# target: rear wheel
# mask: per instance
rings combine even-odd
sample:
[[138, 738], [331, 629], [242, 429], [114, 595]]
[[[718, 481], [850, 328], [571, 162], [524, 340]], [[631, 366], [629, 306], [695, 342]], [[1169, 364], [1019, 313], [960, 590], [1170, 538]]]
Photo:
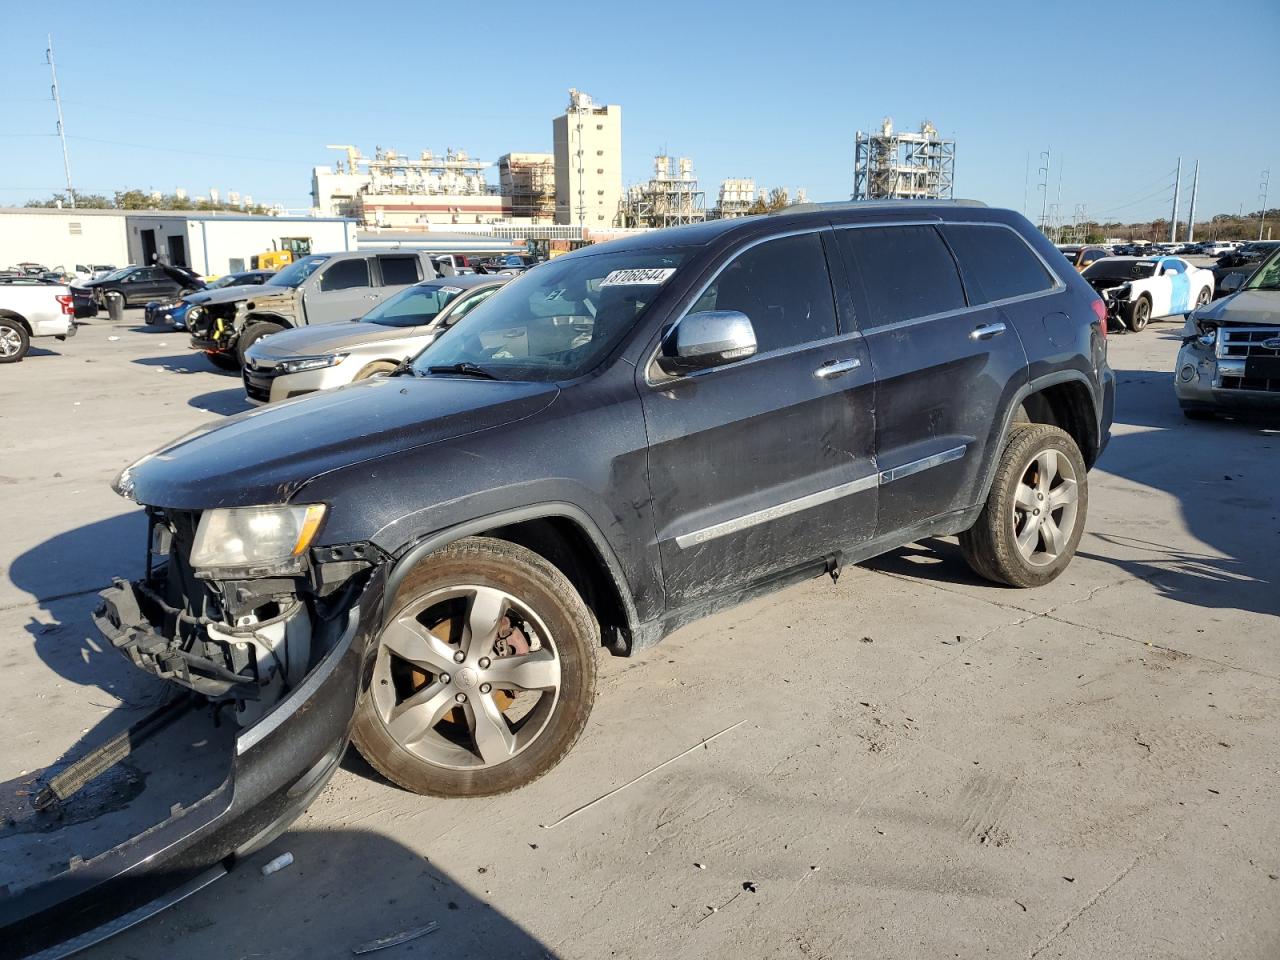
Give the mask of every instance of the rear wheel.
[[1041, 586], [1055, 579], [1070, 563], [1082, 534], [1087, 511], [1088, 495], [1085, 463], [1073, 439], [1062, 429], [1046, 424], [1014, 424], [999, 460], [986, 504], [973, 527], [959, 536], [962, 552], [973, 571], [985, 579], [1017, 587]]
[[594, 619], [569, 581], [552, 564], [523, 547], [488, 538], [468, 538], [449, 546], [418, 564], [398, 591], [378, 642], [370, 685], [358, 704], [352, 740], [372, 766], [394, 783], [420, 794], [460, 797], [498, 794], [520, 788], [546, 773], [564, 757], [582, 733], [594, 699], [599, 631]]
[[1212, 298], [1212, 288], [1208, 287], [1204, 287], [1200, 292], [1197, 298], [1195, 305], [1197, 309], [1208, 305]]
[[0, 363], [18, 363], [28, 354], [30, 342], [27, 330], [17, 321], [7, 317], [0, 317]]
[[1147, 326], [1151, 318], [1151, 301], [1142, 295], [1133, 305], [1131, 309], [1129, 323], [1130, 328], [1134, 333], [1139, 332]]

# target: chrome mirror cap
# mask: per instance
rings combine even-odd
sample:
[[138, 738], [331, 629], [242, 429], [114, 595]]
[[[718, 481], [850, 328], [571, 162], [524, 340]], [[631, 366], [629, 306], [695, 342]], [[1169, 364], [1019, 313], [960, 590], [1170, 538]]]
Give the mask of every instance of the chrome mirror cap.
[[659, 368], [669, 374], [687, 373], [718, 366], [751, 357], [757, 352], [757, 341], [749, 316], [739, 311], [723, 310], [695, 312], [685, 316], [669, 336], [662, 355], [658, 359]]

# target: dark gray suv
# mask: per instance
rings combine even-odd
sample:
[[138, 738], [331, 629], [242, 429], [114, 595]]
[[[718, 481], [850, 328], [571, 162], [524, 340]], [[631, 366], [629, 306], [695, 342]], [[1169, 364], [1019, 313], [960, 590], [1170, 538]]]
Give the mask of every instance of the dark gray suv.
[[974, 571], [995, 583], [1029, 588], [1050, 582], [1069, 564], [1086, 523], [1087, 473], [1108, 440], [1115, 389], [1106, 354], [1105, 305], [1023, 216], [969, 202], [807, 205], [772, 215], [661, 230], [563, 255], [517, 277], [396, 373], [240, 416], [135, 462], [116, 481], [119, 492], [145, 506], [151, 522], [150, 561], [140, 577], [105, 590], [96, 622], [108, 640], [141, 667], [195, 691], [239, 731], [222, 793], [157, 825], [132, 853], [188, 866], [252, 849], [296, 816], [338, 764], [349, 735], [376, 769], [404, 788], [431, 795], [480, 796], [518, 788], [553, 768], [580, 736], [593, 703], [598, 647], [625, 655], [714, 610], [929, 536], [956, 534]]

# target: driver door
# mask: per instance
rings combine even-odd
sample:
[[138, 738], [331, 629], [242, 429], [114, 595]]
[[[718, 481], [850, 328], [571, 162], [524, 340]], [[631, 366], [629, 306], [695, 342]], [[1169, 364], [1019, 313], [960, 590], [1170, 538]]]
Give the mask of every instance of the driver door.
[[1190, 280], [1185, 261], [1175, 258], [1165, 258], [1160, 265], [1160, 276], [1166, 278], [1167, 282], [1159, 284], [1153, 292], [1153, 318], [1185, 313], [1190, 310], [1191, 301]]

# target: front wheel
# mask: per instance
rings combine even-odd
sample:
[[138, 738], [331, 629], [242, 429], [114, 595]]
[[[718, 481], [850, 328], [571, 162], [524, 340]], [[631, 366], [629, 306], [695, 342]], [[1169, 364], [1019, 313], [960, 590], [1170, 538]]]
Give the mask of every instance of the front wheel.
[[1064, 571], [1073, 557], [1084, 528], [1088, 502], [1086, 467], [1075, 441], [1063, 430], [1048, 424], [1015, 423], [998, 462], [988, 499], [975, 525], [959, 537], [963, 555], [975, 573], [987, 580], [1018, 587], [1036, 587], [1049, 583]]
[[205, 353], [210, 362], [217, 368], [221, 370], [230, 372], [238, 370], [240, 365], [238, 357], [233, 353], [217, 351]]
[[246, 353], [252, 345], [265, 337], [281, 332], [284, 328], [279, 324], [267, 322], [254, 322], [249, 325], [240, 336], [235, 347], [235, 355], [240, 366], [244, 365]]
[[1129, 325], [1132, 332], [1139, 332], [1147, 326], [1151, 318], [1151, 303], [1144, 295], [1134, 303], [1131, 309]]
[[1195, 309], [1201, 308], [1209, 304], [1212, 298], [1212, 288], [1208, 287], [1203, 287], [1200, 292], [1195, 303]]
[[491, 796], [523, 787], [548, 772], [568, 753], [583, 731], [594, 700], [599, 629], [571, 582], [554, 566], [524, 547], [488, 538], [466, 538], [427, 558], [411, 572], [391, 603], [392, 612], [378, 639], [371, 682], [358, 703], [352, 740], [371, 765], [392, 782], [419, 794], [452, 797]]

